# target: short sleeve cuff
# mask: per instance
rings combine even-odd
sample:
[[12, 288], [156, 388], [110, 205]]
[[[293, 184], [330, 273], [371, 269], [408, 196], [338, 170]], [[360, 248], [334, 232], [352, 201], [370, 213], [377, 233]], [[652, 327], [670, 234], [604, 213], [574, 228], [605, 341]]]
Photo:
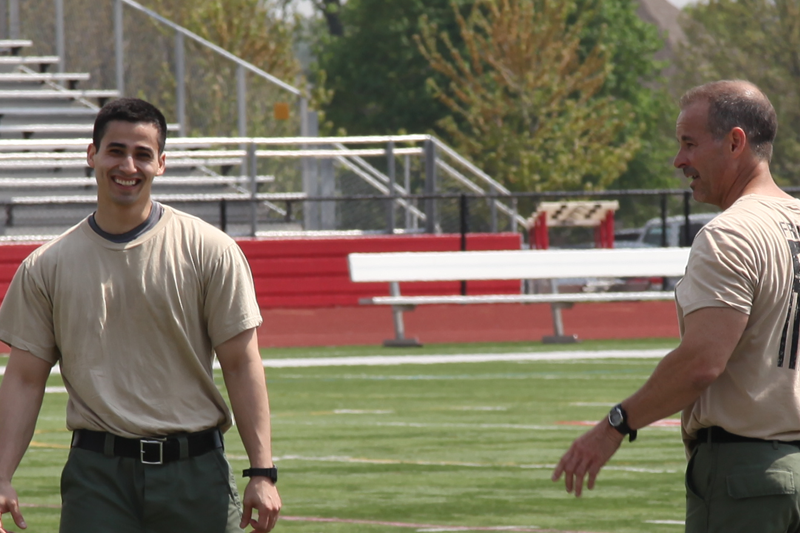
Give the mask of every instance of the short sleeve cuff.
[[60, 358], [60, 354], [57, 348], [53, 347], [49, 348], [36, 345], [25, 341], [19, 337], [6, 331], [0, 330], [0, 341], [5, 343], [14, 348], [28, 352], [50, 364], [52, 366], [56, 364]]
[[261, 316], [256, 316], [244, 319], [238, 323], [224, 329], [219, 332], [212, 340], [212, 345], [216, 347], [241, 333], [250, 329], [257, 328], [262, 324], [263, 320]]
[[683, 311], [684, 316], [703, 308], [730, 308], [749, 316], [751, 311], [750, 306], [739, 305], [715, 299], [703, 299], [685, 304], [679, 301], [679, 303]]

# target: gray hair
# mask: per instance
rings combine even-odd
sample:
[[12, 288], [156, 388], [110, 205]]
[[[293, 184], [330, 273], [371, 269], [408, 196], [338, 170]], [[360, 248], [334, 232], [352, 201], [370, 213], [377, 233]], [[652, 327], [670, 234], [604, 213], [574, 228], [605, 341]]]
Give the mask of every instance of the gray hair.
[[778, 129], [777, 116], [773, 106], [765, 94], [754, 84], [741, 80], [723, 80], [709, 83], [693, 88], [686, 92], [680, 100], [680, 106], [682, 110], [701, 100], [709, 103], [708, 119], [708, 128], [714, 139], [721, 139], [736, 127], [740, 127], [745, 133], [755, 155], [759, 158], [769, 162], [772, 156], [773, 144]]

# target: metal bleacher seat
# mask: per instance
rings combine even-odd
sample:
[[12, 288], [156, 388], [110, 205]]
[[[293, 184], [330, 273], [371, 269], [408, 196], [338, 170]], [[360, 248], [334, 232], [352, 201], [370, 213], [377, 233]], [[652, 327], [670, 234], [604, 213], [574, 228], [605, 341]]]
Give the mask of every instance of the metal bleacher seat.
[[[23, 40], [0, 40], [0, 239], [16, 235], [54, 235], [77, 223], [93, 209], [96, 184], [86, 160], [86, 148], [90, 141], [95, 116], [104, 103], [119, 96], [118, 91], [101, 89], [78, 89], [79, 83], [90, 80], [89, 73], [49, 73], [48, 68], [60, 61], [57, 56], [25, 56], [20, 53], [33, 43]], [[234, 150], [193, 150], [182, 147], [170, 151], [168, 144], [168, 171], [154, 183], [153, 193], [178, 203], [178, 207], [214, 223], [219, 223], [220, 207], [212, 202], [191, 202], [191, 198], [237, 196], [249, 195], [250, 185], [239, 170], [246, 152]], [[232, 222], [249, 217], [248, 206], [234, 202], [226, 213]], [[178, 124], [168, 124], [168, 131], [178, 131]], [[258, 182], [270, 181], [270, 176], [260, 176]]]

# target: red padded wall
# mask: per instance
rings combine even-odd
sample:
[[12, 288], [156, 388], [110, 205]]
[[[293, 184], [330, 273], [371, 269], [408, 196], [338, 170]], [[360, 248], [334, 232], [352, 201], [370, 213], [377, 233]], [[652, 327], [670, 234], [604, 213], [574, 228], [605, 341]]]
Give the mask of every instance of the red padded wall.
[[[388, 283], [353, 283], [348, 279], [347, 254], [358, 252], [445, 251], [460, 250], [460, 234], [430, 235], [423, 234], [410, 236], [384, 235], [371, 236], [238, 239], [239, 243], [250, 263], [253, 272], [258, 300], [262, 308], [357, 306], [359, 298], [388, 294]], [[5, 295], [8, 286], [20, 262], [40, 244], [0, 244], [0, 298]], [[471, 234], [467, 237], [467, 250], [503, 250], [520, 248], [520, 236], [515, 233]], [[460, 282], [401, 283], [401, 292], [406, 295], [434, 295], [459, 294]], [[506, 281], [468, 282], [468, 294], [499, 294], [519, 292], [519, 281]]]
[[[281, 238], [239, 240], [240, 245], [248, 259], [254, 275], [258, 300], [262, 308], [357, 306], [359, 298], [389, 294], [388, 283], [354, 283], [350, 281], [347, 260], [348, 253], [419, 251], [458, 251], [460, 247], [460, 234], [442, 235], [376, 236]], [[520, 236], [515, 233], [471, 234], [467, 237], [467, 250], [497, 250], [520, 249]], [[433, 283], [401, 283], [401, 292], [406, 295], [433, 295], [460, 294], [460, 282], [437, 282]], [[506, 281], [468, 282], [468, 294], [502, 294], [519, 292], [520, 281]]]

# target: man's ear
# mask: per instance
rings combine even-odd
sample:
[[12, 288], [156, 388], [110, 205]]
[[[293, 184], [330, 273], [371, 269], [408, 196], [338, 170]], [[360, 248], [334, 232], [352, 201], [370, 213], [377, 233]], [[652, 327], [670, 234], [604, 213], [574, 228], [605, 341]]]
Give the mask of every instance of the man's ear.
[[158, 167], [159, 166], [158, 170], [156, 174], [157, 176], [163, 175], [166, 169], [166, 157], [165, 153], [162, 152], [158, 157], [159, 161]]
[[734, 127], [729, 134], [730, 150], [733, 156], [737, 157], [743, 153], [748, 144], [747, 134], [739, 127]]
[[90, 168], [94, 168], [94, 157], [96, 154], [96, 148], [93, 143], [92, 143], [88, 145], [87, 152], [87, 163]]

